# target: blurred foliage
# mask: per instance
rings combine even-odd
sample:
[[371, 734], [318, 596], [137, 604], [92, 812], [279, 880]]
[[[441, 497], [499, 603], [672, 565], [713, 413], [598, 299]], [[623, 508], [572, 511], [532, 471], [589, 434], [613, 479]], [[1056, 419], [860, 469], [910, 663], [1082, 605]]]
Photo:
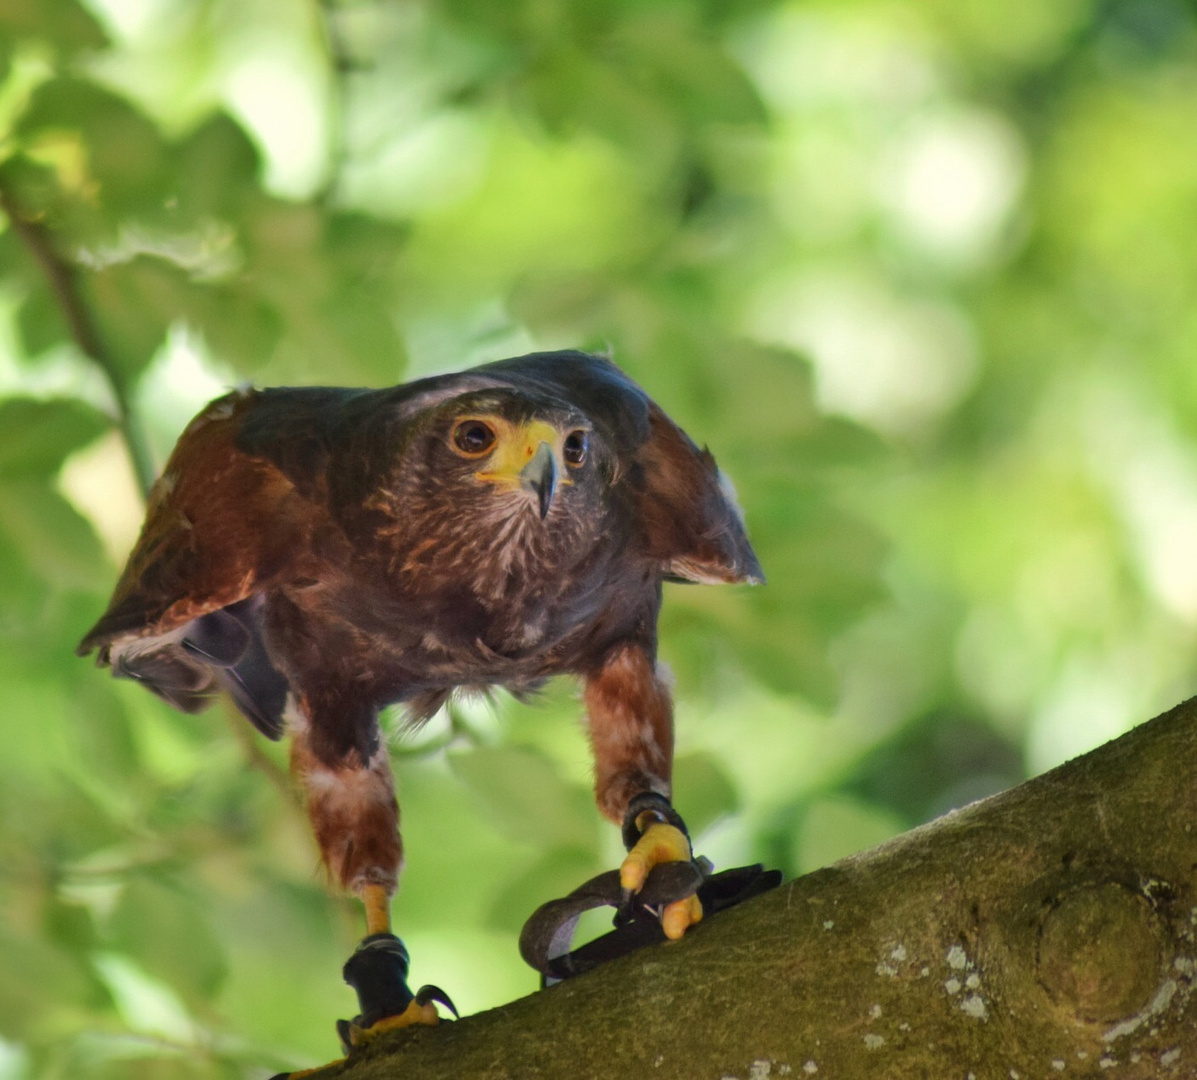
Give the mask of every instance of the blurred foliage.
[[[793, 873], [811, 869], [1086, 750], [1189, 694], [1197, 623], [1197, 152], [1197, 25], [1181, 0], [854, 0], [842, 2], [595, 0], [0, 0], [0, 1002], [0, 1080], [259, 1076], [330, 1057], [333, 1018], [354, 1011], [338, 969], [359, 931], [358, 911], [324, 891], [304, 818], [285, 784], [285, 757], [224, 708], [189, 718], [75, 660], [72, 647], [102, 608], [141, 517], [138, 485], [200, 405], [237, 381], [380, 385], [543, 347], [607, 348], [733, 476], [770, 583], [761, 590], [669, 587], [661, 646], [679, 681], [677, 799], [703, 851], [725, 866], [762, 858]], [[513, 939], [532, 908], [617, 860], [618, 841], [589, 805], [589, 759], [571, 686], [554, 684], [537, 703], [462, 704], [394, 747], [410, 871], [395, 907], [417, 982], [437, 981], [469, 1012], [533, 990]]]

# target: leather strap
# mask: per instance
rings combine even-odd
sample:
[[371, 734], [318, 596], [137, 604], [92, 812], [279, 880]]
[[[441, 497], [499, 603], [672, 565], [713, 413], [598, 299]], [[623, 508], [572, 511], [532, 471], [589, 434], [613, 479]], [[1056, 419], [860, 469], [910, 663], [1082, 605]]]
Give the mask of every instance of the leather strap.
[[[588, 971], [602, 963], [666, 939], [660, 923], [660, 913], [667, 904], [697, 893], [704, 909], [704, 919], [781, 884], [781, 871], [764, 869], [760, 864], [731, 869], [712, 875], [710, 862], [702, 858], [691, 862], [660, 863], [651, 870], [640, 893], [636, 894], [627, 908], [621, 908], [622, 896], [618, 869], [598, 875], [563, 898], [544, 903], [527, 921], [520, 936], [520, 952], [525, 961], [541, 974], [544, 987]], [[583, 912], [602, 906], [616, 907], [615, 930], [571, 951], [573, 933]]]

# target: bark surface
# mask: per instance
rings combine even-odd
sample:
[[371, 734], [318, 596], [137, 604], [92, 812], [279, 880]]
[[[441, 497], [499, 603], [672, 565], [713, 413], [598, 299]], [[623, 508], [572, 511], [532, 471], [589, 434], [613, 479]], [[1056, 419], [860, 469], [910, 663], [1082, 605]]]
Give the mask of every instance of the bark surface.
[[857, 1080], [861, 1078], [999, 1080], [1064, 1077], [1197, 1078], [1197, 699], [1056, 770], [758, 898], [696, 927], [679, 943], [649, 948], [569, 982], [462, 1021], [385, 1036], [345, 1063], [318, 1075], [346, 1080], [424, 1080], [428, 1078], [620, 1078]]

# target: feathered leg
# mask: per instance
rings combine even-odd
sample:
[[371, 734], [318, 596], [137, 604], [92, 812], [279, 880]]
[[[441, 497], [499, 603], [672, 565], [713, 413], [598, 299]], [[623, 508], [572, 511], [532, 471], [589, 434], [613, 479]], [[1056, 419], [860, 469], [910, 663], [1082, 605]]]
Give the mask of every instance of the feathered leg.
[[[672, 702], [668, 687], [660, 676], [648, 651], [638, 643], [626, 643], [608, 654], [601, 667], [585, 676], [585, 695], [595, 766], [595, 794], [598, 807], [605, 816], [622, 826], [630, 850], [620, 869], [622, 887], [628, 895], [639, 891], [652, 867], [662, 862], [689, 861], [693, 854], [682, 822], [669, 805], [673, 751]], [[666, 906], [661, 922], [667, 936], [676, 939], [702, 918], [702, 906], [695, 895]]]
[[338, 745], [322, 733], [319, 713], [314, 722], [309, 718], [307, 702], [301, 699], [296, 708], [288, 712], [288, 732], [291, 736], [291, 771], [304, 793], [309, 815], [326, 870], [335, 883], [364, 899], [371, 933], [389, 928], [388, 904], [396, 889], [403, 858], [398, 809], [386, 746], [376, 734], [371, 741], [356, 739], [347, 746]]
[[[338, 717], [341, 726], [329, 732], [320, 724], [325, 714], [305, 696], [288, 708], [292, 774], [301, 785], [322, 859], [332, 880], [361, 899], [366, 909], [366, 934], [344, 968], [344, 977], [358, 993], [361, 1013], [354, 1021], [337, 1023], [346, 1050], [382, 1031], [418, 1024], [437, 1024], [439, 1017], [433, 1001], [450, 1002], [436, 987], [423, 987], [413, 995], [407, 984], [408, 957], [402, 942], [391, 933], [390, 906], [402, 864], [402, 847], [398, 824], [398, 808], [386, 745], [379, 737], [372, 713], [364, 732], [361, 717], [352, 739], [345, 740], [346, 716]], [[295, 1080], [306, 1073], [289, 1074]]]

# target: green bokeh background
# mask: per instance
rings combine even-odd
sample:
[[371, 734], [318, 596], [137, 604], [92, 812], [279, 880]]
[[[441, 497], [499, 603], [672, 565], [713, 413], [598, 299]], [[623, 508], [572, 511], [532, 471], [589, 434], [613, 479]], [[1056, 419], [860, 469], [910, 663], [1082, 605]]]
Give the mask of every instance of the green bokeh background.
[[[255, 1077], [333, 1056], [332, 1020], [354, 1010], [338, 969], [360, 929], [356, 906], [325, 891], [304, 819], [285, 781], [285, 755], [224, 708], [187, 718], [72, 656], [74, 644], [101, 611], [141, 518], [135, 459], [152, 469], [199, 406], [238, 381], [379, 385], [545, 347], [605, 348], [718, 459], [735, 482], [770, 583], [764, 588], [670, 588], [660, 634], [679, 697], [677, 800], [703, 851], [724, 866], [759, 859], [799, 874], [1055, 765], [1187, 696], [1197, 680], [1197, 17], [1182, 0], [840, 0], [832, 2], [629, 0], [0, 0], [0, 570], [0, 1080]], [[533, 704], [465, 702], [394, 748], [410, 864], [395, 912], [419, 981], [436, 981], [469, 1013], [534, 991], [514, 938], [532, 908], [617, 860], [618, 840], [594, 813], [575, 688], [562, 682]], [[54, 246], [96, 331], [101, 363], [83, 352], [15, 214]]]

